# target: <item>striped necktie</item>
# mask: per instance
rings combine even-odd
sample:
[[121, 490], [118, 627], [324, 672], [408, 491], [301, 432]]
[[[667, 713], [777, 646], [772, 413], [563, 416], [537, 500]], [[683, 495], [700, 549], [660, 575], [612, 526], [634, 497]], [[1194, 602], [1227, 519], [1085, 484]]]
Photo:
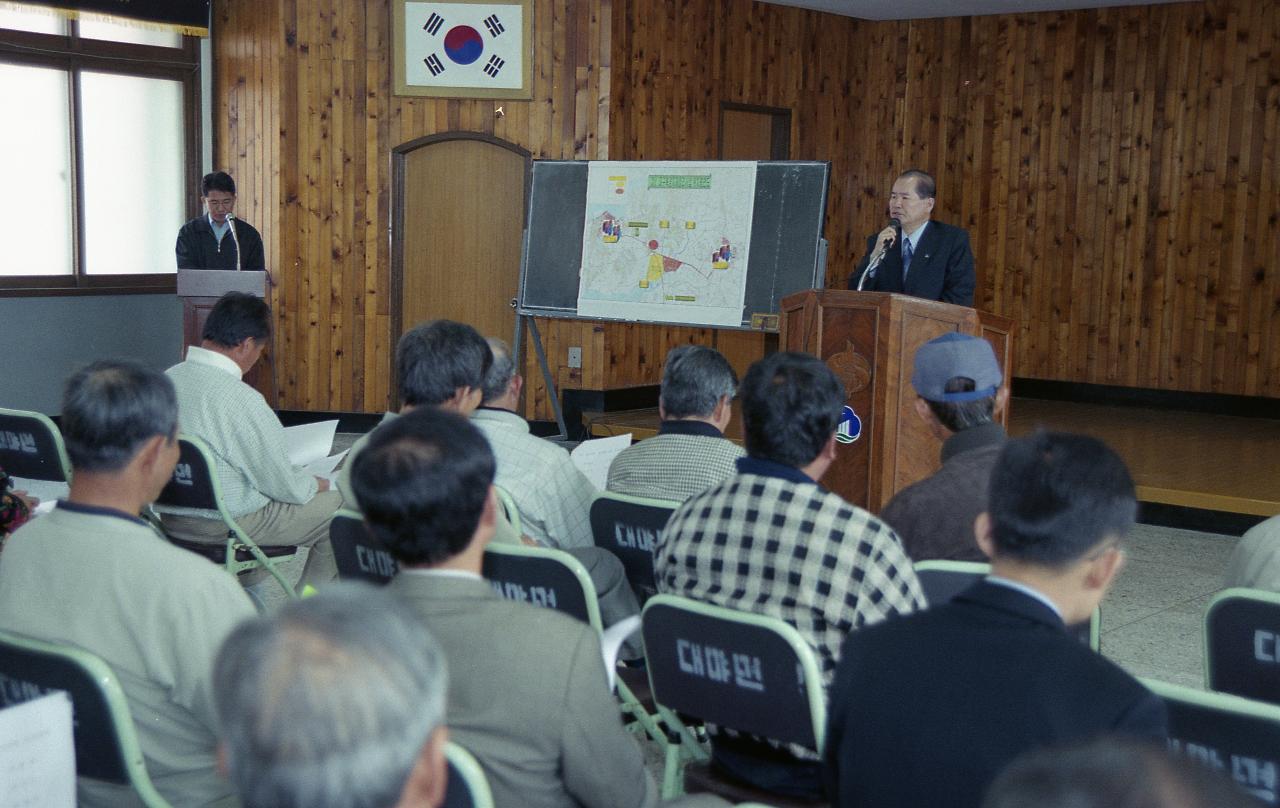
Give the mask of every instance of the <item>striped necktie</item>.
[[913, 257], [913, 248], [911, 240], [904, 236], [902, 246], [902, 254], [903, 276], [904, 282]]

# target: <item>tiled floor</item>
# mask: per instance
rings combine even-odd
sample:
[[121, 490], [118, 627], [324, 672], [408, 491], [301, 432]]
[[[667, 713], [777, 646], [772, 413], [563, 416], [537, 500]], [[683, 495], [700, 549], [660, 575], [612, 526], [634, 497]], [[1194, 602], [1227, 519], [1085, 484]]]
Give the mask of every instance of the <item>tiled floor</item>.
[[1203, 654], [1202, 623], [1204, 610], [1212, 595], [1221, 589], [1226, 562], [1237, 541], [1235, 537], [1138, 524], [1127, 541], [1128, 561], [1102, 606], [1101, 651], [1134, 674], [1203, 689]]

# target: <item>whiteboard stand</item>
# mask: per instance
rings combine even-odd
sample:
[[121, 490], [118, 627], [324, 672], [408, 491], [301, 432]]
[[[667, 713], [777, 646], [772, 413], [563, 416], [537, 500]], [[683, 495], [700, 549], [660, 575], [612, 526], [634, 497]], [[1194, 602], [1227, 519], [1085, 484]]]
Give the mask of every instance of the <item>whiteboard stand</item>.
[[568, 432], [557, 388], [550, 370], [543, 343], [534, 316], [519, 313], [517, 299], [511, 299], [511, 306], [517, 310], [513, 343], [513, 356], [517, 361], [522, 354], [523, 325], [527, 322], [528, 327], [554, 413], [559, 431], [558, 439], [562, 441], [568, 440]]

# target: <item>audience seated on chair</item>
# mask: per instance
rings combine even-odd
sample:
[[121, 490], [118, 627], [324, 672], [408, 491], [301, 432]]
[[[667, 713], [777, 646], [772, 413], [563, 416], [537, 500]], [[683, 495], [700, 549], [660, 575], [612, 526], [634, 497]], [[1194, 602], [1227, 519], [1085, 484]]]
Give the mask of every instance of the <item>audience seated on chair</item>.
[[351, 468], [352, 489], [372, 531], [402, 566], [386, 590], [409, 601], [444, 648], [452, 672], [448, 711], [451, 736], [473, 754], [485, 770], [497, 806], [515, 808], [629, 808], [655, 805], [658, 793], [635, 740], [621, 727], [617, 703], [609, 692], [598, 634], [587, 624], [545, 608], [503, 599], [480, 575], [485, 547], [492, 538], [498, 505], [492, 487], [496, 464], [486, 439], [467, 419], [430, 407], [408, 413], [374, 431]]
[[497, 463], [497, 483], [510, 493], [519, 510], [523, 532], [544, 546], [560, 549], [591, 547], [594, 543], [589, 517], [589, 510], [597, 489], [577, 468], [564, 448], [530, 433], [528, 422], [517, 413], [523, 384], [508, 346], [503, 341], [492, 338], [488, 341], [495, 361], [485, 377], [482, 406], [470, 417], [491, 444]]
[[[428, 405], [469, 417], [480, 404], [484, 381], [495, 359], [488, 342], [468, 324], [445, 320], [436, 320], [421, 324], [403, 334], [396, 349], [396, 371], [403, 414]], [[639, 613], [639, 605], [627, 581], [622, 563], [608, 552], [592, 546], [569, 550], [587, 569], [596, 588], [602, 619], [607, 626]], [[345, 502], [352, 508], [358, 507], [351, 489], [350, 470], [370, 439], [367, 434], [355, 442], [337, 481]], [[493, 542], [501, 544], [537, 544], [517, 531], [499, 508]], [[628, 643], [624, 656], [629, 659], [642, 655], [638, 643]], [[385, 425], [397, 417], [396, 413], [386, 413], [380, 425]], [[509, 354], [504, 354], [508, 369], [510, 365]]]
[[[336, 578], [336, 569], [327, 537], [328, 520], [341, 504], [340, 495], [328, 489], [328, 482], [292, 465], [288, 457], [283, 426], [262, 395], [240, 379], [259, 360], [271, 333], [271, 311], [265, 302], [248, 294], [228, 293], [216, 303], [206, 319], [201, 346], [190, 346], [186, 360], [166, 371], [177, 391], [182, 432], [202, 439], [216, 455], [223, 497], [234, 519], [258, 545], [306, 546], [310, 552], [298, 587], [326, 584]], [[178, 513], [165, 509], [162, 519], [166, 530], [176, 537], [192, 541], [224, 542], [227, 528], [216, 513], [196, 511]], [[261, 572], [244, 576], [246, 584], [261, 578]]]
[[607, 485], [609, 491], [647, 498], [682, 501], [722, 482], [736, 472], [735, 461], [745, 454], [741, 447], [725, 438], [723, 433], [731, 418], [731, 405], [738, 383], [737, 376], [725, 358], [714, 349], [695, 345], [682, 345], [671, 350], [666, 357], [660, 391], [659, 410], [661, 421], [658, 435], [639, 442], [621, 452], [610, 466]]
[[988, 509], [976, 522], [977, 542], [991, 558], [991, 575], [948, 603], [851, 634], [845, 645], [832, 693], [826, 755], [829, 794], [837, 806], [977, 808], [989, 783], [1007, 763], [1029, 749], [1116, 733], [1163, 740], [1168, 725], [1165, 704], [1127, 673], [1071, 636], [1064, 626], [1085, 622], [1104, 596], [1124, 560], [1119, 543], [1135, 521], [1135, 486], [1117, 455], [1094, 438], [1058, 433], [1040, 433], [1006, 443], [993, 472]]
[[1039, 749], [1020, 758], [1002, 772], [992, 785], [981, 808], [1251, 808], [1259, 804], [1242, 792], [1223, 774], [1178, 758], [1160, 746], [1105, 737], [1085, 744]]
[[1007, 404], [1008, 388], [1002, 386], [1002, 373], [990, 344], [983, 338], [952, 332], [925, 343], [915, 353], [912, 383], [917, 395], [915, 412], [943, 443], [941, 453], [942, 466], [936, 473], [898, 492], [879, 515], [896, 531], [912, 561], [935, 559], [983, 562], [987, 560], [974, 540], [973, 521], [985, 508], [991, 470], [1006, 439], [1004, 429], [995, 419]]
[[1224, 586], [1252, 588], [1280, 592], [1280, 515], [1276, 515], [1250, 528], [1237, 543], [1228, 561]]
[[413, 611], [397, 599], [366, 584], [341, 583], [311, 598], [286, 604], [278, 613], [241, 624], [222, 646], [213, 672], [214, 694], [227, 772], [246, 808], [350, 808], [354, 806], [385, 806], [389, 808], [434, 808], [443, 802], [447, 785], [445, 707], [448, 681], [444, 653]]
[[[0, 565], [0, 628], [57, 643], [79, 646], [104, 660], [119, 677], [136, 725], [138, 739], [150, 777], [158, 791], [175, 806], [209, 804], [230, 797], [231, 786], [216, 774], [211, 669], [218, 646], [238, 621], [255, 613], [250, 600], [234, 578], [206, 560], [170, 544], [139, 516], [170, 479], [178, 454], [178, 411], [173, 385], [163, 374], [129, 362], [100, 361], [71, 376], [62, 404], [62, 431], [74, 471], [69, 496], [51, 511], [18, 529], [7, 543]], [[104, 784], [81, 781], [80, 805], [117, 805], [120, 795]]]
[[[672, 515], [654, 551], [659, 591], [778, 618], [794, 626], [816, 652], [828, 687], [846, 634], [891, 616], [911, 612], [925, 604], [909, 559], [892, 529], [816, 483], [835, 458], [835, 434], [845, 395], [840, 383], [824, 362], [805, 353], [776, 353], [754, 364], [747, 372], [740, 391], [748, 456], [737, 461], [738, 474], [688, 501]], [[723, 769], [752, 785], [780, 793], [806, 797], [821, 795], [822, 785], [815, 753], [795, 745], [787, 752], [762, 743], [723, 736], [713, 737], [713, 758]]]

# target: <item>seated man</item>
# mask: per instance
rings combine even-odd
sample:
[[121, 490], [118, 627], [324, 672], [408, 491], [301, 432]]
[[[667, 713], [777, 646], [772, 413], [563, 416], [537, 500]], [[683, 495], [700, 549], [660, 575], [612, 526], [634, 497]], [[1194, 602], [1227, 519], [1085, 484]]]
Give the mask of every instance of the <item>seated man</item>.
[[[260, 545], [295, 545], [310, 548], [300, 584], [322, 585], [337, 576], [332, 548], [327, 539], [327, 522], [342, 502], [339, 493], [329, 490], [328, 480], [314, 477], [289, 462], [284, 428], [261, 394], [240, 379], [257, 362], [270, 336], [271, 314], [266, 302], [246, 294], [228, 293], [212, 309], [203, 329], [201, 346], [190, 346], [186, 360], [166, 371], [177, 391], [182, 432], [202, 439], [214, 453], [224, 502], [239, 525]], [[186, 540], [219, 543], [225, 541], [227, 529], [216, 513], [181, 509], [163, 509], [163, 525], [170, 534]]]
[[[845, 397], [839, 381], [822, 361], [804, 353], [775, 353], [753, 364], [740, 387], [747, 455], [737, 462], [738, 474], [689, 500], [675, 512], [654, 549], [658, 591], [775, 617], [795, 626], [815, 651], [828, 686], [844, 639], [853, 630], [924, 606], [924, 600], [910, 563], [892, 529], [816, 483], [835, 458], [835, 432]], [[763, 743], [722, 735], [713, 738], [713, 761], [735, 777], [779, 793], [811, 796], [823, 793], [816, 753], [793, 746], [790, 756]]]
[[832, 696], [825, 754], [830, 795], [835, 805], [886, 808], [932, 805], [977, 808], [989, 783], [1009, 762], [1030, 749], [1117, 733], [1163, 740], [1166, 728], [1165, 704], [1127, 673], [1080, 642], [1064, 628], [1087, 620], [1104, 596], [1124, 559], [1119, 543], [1136, 519], [1135, 487], [1122, 460], [1094, 438], [1058, 433], [1040, 433], [1005, 443], [992, 477], [988, 510], [976, 520], [977, 542], [991, 556], [992, 574], [946, 604], [852, 634], [845, 645]]
[[[396, 364], [402, 414], [431, 405], [467, 417], [480, 405], [484, 378], [493, 360], [489, 345], [484, 338], [469, 325], [447, 320], [435, 320], [417, 326], [404, 334], [397, 345]], [[586, 567], [596, 589], [602, 622], [607, 626], [639, 613], [639, 605], [627, 581], [624, 567], [615, 555], [594, 546], [567, 549]], [[337, 480], [347, 507], [357, 508], [350, 480], [350, 469], [370, 438], [371, 433], [356, 440]], [[508, 544], [537, 542], [519, 535], [500, 508], [493, 542]], [[624, 657], [630, 660], [643, 655], [638, 639], [627, 641]], [[388, 412], [380, 423], [386, 425], [398, 416]]]
[[974, 541], [973, 522], [985, 508], [991, 471], [1006, 439], [1004, 428], [993, 420], [1007, 404], [1008, 388], [1002, 386], [1002, 374], [990, 344], [982, 338], [950, 332], [921, 346], [915, 355], [912, 383], [917, 395], [915, 410], [934, 435], [944, 441], [941, 452], [942, 466], [936, 473], [898, 492], [879, 515], [895, 530], [912, 560], [941, 559], [984, 562], [988, 560]]
[[1280, 514], [1263, 521], [1246, 531], [1237, 544], [1228, 561], [1224, 586], [1254, 588], [1280, 592]]
[[[211, 701], [211, 668], [218, 646], [240, 620], [255, 614], [249, 598], [233, 578], [201, 557], [171, 545], [139, 516], [170, 480], [178, 457], [176, 400], [171, 382], [161, 373], [127, 362], [103, 361], [75, 373], [68, 382], [63, 402], [61, 429], [74, 472], [68, 496], [49, 513], [19, 528], [7, 542], [0, 565], [0, 628], [52, 642], [78, 646], [102, 658], [117, 676], [129, 705], [149, 776], [160, 794], [174, 806], [230, 802], [231, 788], [215, 771], [215, 721]], [[84, 807], [127, 804], [119, 786], [81, 779], [78, 803]]]
[[736, 472], [735, 461], [744, 455], [742, 448], [725, 438], [723, 432], [732, 417], [731, 405], [738, 383], [737, 375], [722, 355], [713, 349], [694, 345], [684, 345], [673, 349], [667, 355], [662, 378], [659, 405], [661, 424], [657, 436], [641, 441], [621, 452], [610, 466], [607, 483], [608, 490], [634, 496], [683, 501], [732, 476]]
[[472, 416], [472, 421], [488, 439], [497, 461], [497, 484], [512, 495], [520, 514], [523, 532], [545, 546], [562, 549], [594, 546], [589, 513], [597, 489], [577, 468], [564, 448], [530, 433], [528, 422], [516, 413], [524, 380], [517, 372], [509, 347], [502, 340], [489, 338], [494, 360], [483, 385], [483, 404]]
[[498, 504], [492, 489], [496, 463], [484, 436], [466, 420], [452, 413], [426, 408], [409, 413], [374, 431], [352, 468], [352, 486], [372, 532], [401, 564], [401, 571], [386, 588], [411, 603], [445, 650], [451, 673], [448, 709], [451, 737], [474, 754], [486, 772], [498, 808], [633, 808], [657, 804], [657, 789], [646, 769], [640, 747], [621, 725], [617, 704], [608, 690], [599, 639], [590, 626], [546, 608], [502, 599], [481, 577], [483, 552], [493, 534]]
[[385, 806], [389, 808], [435, 808], [443, 803], [447, 781], [445, 707], [448, 680], [444, 654], [416, 614], [405, 603], [383, 591], [362, 585], [339, 584], [312, 598], [289, 602], [275, 614], [242, 623], [221, 647], [213, 672], [214, 696], [227, 772], [246, 808], [349, 808], [353, 806]]

